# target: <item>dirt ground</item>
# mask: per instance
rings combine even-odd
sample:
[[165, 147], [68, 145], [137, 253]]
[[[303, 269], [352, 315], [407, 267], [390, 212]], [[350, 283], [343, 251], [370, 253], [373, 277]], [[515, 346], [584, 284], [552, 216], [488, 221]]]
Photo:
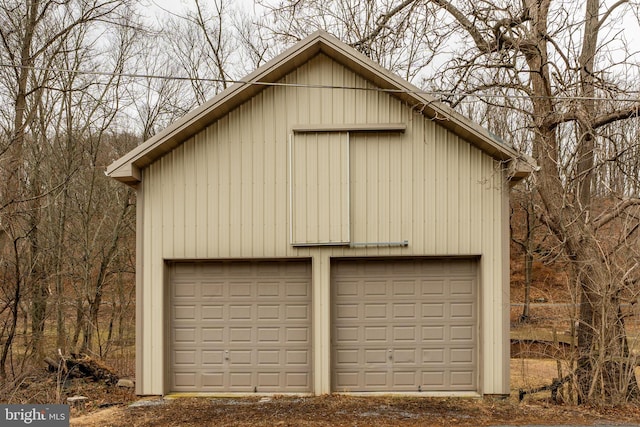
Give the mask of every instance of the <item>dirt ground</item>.
[[617, 408], [599, 408], [550, 403], [548, 391], [526, 396], [523, 402], [518, 402], [518, 388], [528, 389], [549, 383], [557, 371], [555, 362], [550, 360], [512, 359], [511, 366], [512, 396], [506, 400], [458, 398], [429, 398], [390, 396], [362, 397], [339, 395], [316, 397], [284, 397], [219, 398], [137, 399], [131, 391], [116, 390], [112, 393], [100, 393], [100, 389], [80, 388], [73, 391], [87, 395], [95, 394], [84, 409], [72, 409], [71, 426], [108, 426], [119, 427], [166, 426], [384, 426], [473, 426], [506, 425], [640, 425], [640, 406], [628, 405]]
[[311, 397], [260, 396], [247, 398], [221, 398], [139, 399], [130, 388], [110, 386], [83, 378], [62, 381], [53, 373], [40, 369], [22, 377], [19, 383], [0, 389], [0, 403], [67, 403], [67, 398], [73, 396], [87, 396], [84, 407], [71, 407], [71, 426], [111, 426], [115, 427], [162, 426], [391, 426], [437, 426], [572, 425], [640, 425], [640, 404], [613, 408], [600, 408], [550, 403], [550, 391], [525, 396], [523, 403], [518, 401], [518, 389], [530, 389], [549, 384], [559, 374], [556, 362], [550, 359], [511, 359], [511, 396], [507, 399], [433, 398], [390, 396], [361, 397], [338, 395]]
[[319, 397], [287, 397], [234, 399], [224, 398], [197, 398], [147, 401], [150, 406], [132, 407], [113, 407], [86, 415], [72, 418], [72, 426], [228, 426], [470, 426], [543, 424], [566, 425], [628, 425], [640, 422], [640, 413], [637, 408], [620, 408], [601, 411], [589, 408], [551, 404], [539, 401], [518, 403], [512, 399], [502, 401], [475, 399], [396, 397], [359, 397], [334, 395]]

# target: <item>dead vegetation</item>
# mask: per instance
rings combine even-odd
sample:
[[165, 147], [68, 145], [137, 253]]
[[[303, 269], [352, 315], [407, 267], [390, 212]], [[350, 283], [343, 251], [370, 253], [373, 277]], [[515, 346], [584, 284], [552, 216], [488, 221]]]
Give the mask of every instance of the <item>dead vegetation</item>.
[[146, 406], [114, 408], [86, 416], [74, 417], [71, 426], [212, 426], [216, 425], [235, 426], [450, 426], [464, 426], [541, 424], [546, 421], [566, 425], [577, 424], [584, 425], [599, 424], [636, 423], [640, 418], [640, 413], [637, 408], [612, 408], [600, 411], [587, 407], [552, 405], [545, 401], [527, 401], [519, 404], [512, 399], [507, 400], [401, 397], [361, 397], [333, 395], [318, 397], [277, 397], [273, 398], [215, 399], [202, 398], [180, 399]]

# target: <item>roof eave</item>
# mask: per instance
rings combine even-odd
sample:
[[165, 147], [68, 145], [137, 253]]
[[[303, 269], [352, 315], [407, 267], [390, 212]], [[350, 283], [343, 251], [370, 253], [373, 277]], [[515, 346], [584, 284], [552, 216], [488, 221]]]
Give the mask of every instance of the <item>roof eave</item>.
[[418, 110], [426, 116], [470, 142], [494, 158], [503, 161], [518, 158], [517, 151], [493, 138], [485, 129], [467, 119], [450, 108], [427, 96], [416, 87], [389, 72], [365, 56], [357, 53], [336, 38], [323, 31], [319, 31], [295, 45], [245, 77], [243, 83], [235, 83], [203, 105], [191, 111], [159, 133], [111, 164], [106, 171], [106, 175], [132, 186], [141, 179], [140, 170], [148, 165], [206, 127], [212, 122], [264, 89], [260, 83], [270, 84], [276, 82], [320, 52], [322, 52], [351, 69], [382, 89], [390, 90], [392, 94]]

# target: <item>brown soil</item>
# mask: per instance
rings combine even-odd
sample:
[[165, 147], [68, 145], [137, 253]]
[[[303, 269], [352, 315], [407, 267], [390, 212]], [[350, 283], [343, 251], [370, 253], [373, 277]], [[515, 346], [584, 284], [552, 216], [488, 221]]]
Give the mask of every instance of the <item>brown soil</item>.
[[[557, 374], [557, 363], [549, 359], [511, 359], [512, 396], [508, 399], [430, 398], [390, 396], [361, 397], [338, 395], [315, 397], [304, 397], [196, 398], [164, 399], [152, 398], [139, 400], [144, 406], [130, 407], [129, 403], [137, 400], [133, 393], [89, 383], [75, 391], [82, 391], [91, 398], [85, 408], [73, 408], [71, 426], [108, 426], [119, 427], [166, 426], [412, 426], [467, 426], [543, 424], [566, 425], [621, 425], [640, 424], [640, 407], [631, 405], [617, 408], [596, 409], [590, 407], [550, 403], [548, 391], [526, 396], [523, 402], [518, 402], [517, 395], [520, 388], [530, 389], [550, 383]], [[111, 403], [117, 403], [114, 407], [100, 408]]]
[[158, 405], [142, 407], [124, 407], [112, 408], [72, 419], [72, 426], [227, 426], [464, 426], [543, 424], [566, 425], [620, 425], [640, 422], [640, 409], [629, 407], [599, 411], [589, 408], [550, 404], [543, 401], [518, 403], [511, 399], [498, 401], [494, 400], [442, 398], [395, 397], [360, 397], [334, 395], [318, 397], [285, 397], [229, 399], [194, 398], [170, 400]]

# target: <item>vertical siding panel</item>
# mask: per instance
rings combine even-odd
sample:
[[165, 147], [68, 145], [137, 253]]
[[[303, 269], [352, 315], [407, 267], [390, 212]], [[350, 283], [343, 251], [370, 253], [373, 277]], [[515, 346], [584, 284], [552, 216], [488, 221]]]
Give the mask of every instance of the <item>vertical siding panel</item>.
[[482, 202], [483, 230], [482, 240], [483, 244], [483, 288], [485, 321], [482, 323], [490, 327], [484, 328], [486, 344], [484, 348], [485, 366], [485, 371], [488, 377], [485, 384], [491, 389], [494, 389], [495, 383], [492, 366], [498, 355], [495, 350], [496, 338], [496, 331], [494, 329], [495, 322], [496, 302], [497, 298], [496, 291], [496, 279], [495, 275], [496, 263], [496, 255], [493, 245], [494, 241], [492, 236], [495, 232], [493, 220], [491, 216], [494, 212], [494, 208], [495, 204], [493, 194], [494, 193], [492, 179], [492, 161], [483, 158], [482, 167], [482, 177], [488, 181], [483, 186], [482, 194], [483, 194]]
[[262, 117], [263, 132], [261, 142], [263, 148], [262, 163], [263, 173], [262, 192], [263, 196], [262, 235], [263, 242], [261, 250], [261, 256], [275, 253], [276, 249], [276, 221], [282, 220], [276, 216], [276, 199], [275, 195], [276, 187], [275, 173], [276, 174], [275, 148], [274, 144], [275, 138], [276, 119], [270, 114], [276, 107], [274, 103], [274, 98], [275, 88], [267, 88], [262, 95], [262, 100], [259, 113]]
[[[321, 112], [320, 119], [321, 123], [333, 123], [333, 104], [334, 106], [333, 94], [336, 89], [327, 89], [320, 89], [321, 94], [320, 103]], [[318, 82], [323, 86], [333, 86], [333, 73], [332, 69], [333, 61], [324, 55], [319, 55], [316, 59], [319, 63], [317, 68], [320, 72], [320, 77]]]
[[174, 257], [181, 258], [185, 256], [185, 185], [184, 144], [182, 144], [171, 153], [172, 167], [174, 171], [173, 182], [173, 209], [174, 213], [173, 224], [173, 232], [174, 240], [173, 244], [174, 250]]
[[477, 207], [481, 206], [483, 191], [482, 162], [483, 156], [480, 151], [474, 148], [472, 151], [471, 172], [471, 183], [470, 206], [474, 209], [471, 215], [471, 228], [470, 232], [472, 245], [471, 250], [475, 253], [482, 253], [482, 229], [483, 225], [481, 212], [478, 212]]
[[164, 328], [163, 310], [156, 308], [163, 307], [164, 295], [162, 291], [164, 262], [162, 240], [162, 234], [172, 234], [172, 229], [167, 233], [166, 227], [167, 223], [162, 208], [166, 195], [171, 191], [171, 187], [166, 188], [158, 185], [171, 165], [172, 159], [169, 158], [164, 162], [151, 166], [156, 166], [149, 175], [150, 188], [146, 188], [145, 194], [150, 194], [152, 203], [144, 206], [149, 210], [151, 233], [145, 236], [146, 243], [144, 253], [149, 261], [144, 263], [145, 267], [145, 305], [143, 325], [145, 329], [144, 345], [147, 350], [145, 354], [149, 356], [148, 365], [143, 376], [147, 383], [149, 394], [161, 394], [164, 390], [163, 378]]
[[[403, 194], [406, 190], [403, 187], [404, 182], [403, 175], [406, 173], [403, 171], [404, 161], [404, 147], [403, 138], [399, 135], [387, 135], [387, 144], [389, 152], [389, 158], [392, 161], [390, 169], [391, 175], [389, 181], [390, 185], [389, 198], [389, 240], [395, 242], [403, 239], [402, 229], [404, 222], [404, 214], [405, 207], [403, 204]], [[411, 168], [407, 164], [407, 170]]]
[[[355, 95], [352, 106], [355, 109], [354, 114], [354, 119], [355, 123], [366, 123], [367, 119], [367, 90], [361, 89], [354, 89]], [[367, 88], [367, 82], [360, 77], [355, 75], [354, 82], [354, 87], [361, 88]]]
[[205, 156], [206, 167], [208, 171], [207, 176], [207, 203], [208, 209], [207, 222], [207, 257], [212, 258], [217, 257], [220, 252], [219, 245], [219, 232], [218, 228], [220, 223], [219, 201], [220, 197], [219, 189], [220, 183], [220, 158], [219, 151], [221, 144], [217, 137], [219, 126], [218, 121], [207, 128], [205, 132], [206, 144], [204, 158]]
[[207, 251], [208, 219], [208, 186], [207, 149], [208, 144], [207, 135], [207, 129], [204, 129], [200, 134], [196, 135], [195, 159], [194, 159], [196, 178], [195, 198], [196, 202], [196, 210], [195, 214], [196, 218], [195, 237], [196, 242], [195, 249], [195, 253], [196, 257], [201, 258], [206, 257]]
[[329, 166], [331, 167], [330, 172], [331, 181], [328, 193], [332, 196], [330, 217], [332, 221], [330, 224], [330, 238], [332, 241], [341, 242], [349, 241], [349, 209], [348, 205], [349, 191], [348, 139], [347, 133], [341, 133], [334, 136], [338, 139], [332, 143], [332, 149], [330, 156]]
[[150, 175], [155, 185], [150, 186], [152, 192], [154, 203], [148, 205], [147, 209], [153, 210], [152, 206], [163, 213], [156, 218], [157, 223], [153, 227], [161, 227], [154, 231], [163, 237], [159, 247], [156, 243], [155, 248], [162, 247], [162, 252], [161, 256], [165, 258], [172, 258], [175, 256], [174, 233], [174, 199], [173, 195], [174, 177], [174, 172], [171, 166], [172, 159], [169, 155], [154, 163], [155, 168]]
[[240, 112], [236, 109], [229, 114], [229, 133], [228, 137], [229, 145], [229, 154], [230, 176], [229, 175], [230, 197], [230, 216], [229, 239], [228, 243], [229, 251], [229, 255], [233, 257], [241, 256], [242, 230], [242, 224], [243, 218], [242, 214], [243, 186], [243, 179], [242, 168], [243, 166], [241, 137], [239, 128], [241, 121], [237, 119]]
[[379, 92], [375, 91], [375, 87], [368, 82], [364, 85], [369, 89], [365, 91], [366, 97], [366, 123], [378, 123], [380, 120], [379, 115], [379, 111], [380, 105], [378, 96]]
[[377, 97], [378, 107], [378, 120], [381, 122], [390, 122], [390, 106], [391, 98], [388, 94], [379, 92]]
[[320, 135], [314, 135], [313, 141], [307, 148], [305, 161], [306, 169], [306, 175], [307, 179], [305, 193], [306, 200], [305, 207], [304, 227], [305, 231], [306, 241], [318, 241], [319, 237], [318, 231], [319, 223], [319, 219], [318, 212], [319, 208], [318, 201], [318, 190], [319, 180], [318, 182], [319, 168], [318, 159], [320, 154], [319, 151], [319, 145], [322, 143]]
[[350, 179], [351, 193], [350, 197], [351, 209], [350, 217], [351, 227], [351, 237], [353, 241], [358, 242], [364, 241], [366, 234], [366, 220], [365, 216], [366, 210], [366, 183], [365, 179], [366, 175], [366, 150], [365, 152], [366, 145], [361, 141], [356, 139], [350, 135]]
[[410, 114], [403, 119], [403, 116], [405, 116], [404, 111], [407, 108], [398, 100], [389, 96], [388, 98], [390, 102], [389, 109], [389, 121], [392, 123], [400, 123], [405, 122], [411, 118]]
[[365, 241], [378, 241], [378, 232], [379, 214], [380, 204], [379, 206], [380, 195], [377, 190], [378, 161], [378, 144], [370, 143], [365, 139], [366, 148], [365, 149], [366, 153], [367, 175], [366, 174], [367, 208], [365, 215], [367, 225], [366, 230]]
[[153, 379], [157, 374], [155, 360], [158, 355], [153, 352], [154, 336], [155, 332], [154, 328], [153, 307], [153, 294], [154, 274], [153, 264], [163, 257], [163, 235], [167, 234], [163, 226], [163, 209], [153, 209], [158, 206], [162, 207], [163, 200], [163, 186], [157, 185], [160, 181], [158, 171], [161, 167], [161, 162], [165, 159], [161, 159], [150, 166], [144, 171], [144, 177], [149, 184], [145, 184], [144, 195], [145, 199], [144, 206], [144, 233], [143, 237], [144, 255], [147, 261], [142, 263], [143, 269], [143, 292], [145, 296], [142, 322], [144, 330], [142, 336], [142, 345], [145, 350], [143, 354], [145, 359], [142, 364], [143, 370], [142, 377], [145, 383], [141, 386], [146, 393], [151, 394], [155, 392], [153, 385]]
[[198, 182], [196, 167], [197, 167], [197, 159], [196, 154], [198, 135], [196, 135], [183, 145], [184, 149], [183, 163], [184, 171], [184, 222], [184, 257], [190, 258], [194, 258], [196, 254], [196, 223], [197, 209], [202, 207], [196, 197]]
[[460, 173], [459, 166], [459, 138], [450, 132], [446, 131], [447, 153], [448, 151], [447, 160], [448, 170], [446, 174], [447, 178], [446, 186], [447, 208], [448, 234], [446, 237], [447, 243], [446, 247], [448, 253], [459, 253], [459, 205], [458, 205]]
[[[406, 150], [409, 156], [408, 162], [411, 162], [411, 172], [407, 179], [409, 179], [411, 184], [410, 191], [407, 195], [409, 197], [411, 205], [411, 219], [403, 226], [403, 238], [410, 238], [410, 247], [417, 253], [426, 253], [426, 222], [427, 213], [425, 203], [427, 189], [426, 180], [426, 172], [429, 167], [426, 158], [425, 121], [421, 119], [419, 120], [414, 117], [410, 124], [410, 135], [413, 136], [410, 142], [410, 147]], [[403, 185], [403, 194], [405, 194], [405, 190], [409, 191]]]
[[442, 161], [438, 156], [436, 137], [436, 126], [430, 121], [424, 120], [426, 135], [424, 167], [423, 165], [424, 177], [423, 183], [427, 190], [424, 192], [422, 221], [425, 223], [425, 233], [424, 237], [425, 243], [425, 253], [434, 254], [437, 252], [437, 239], [436, 231], [438, 226], [437, 209], [438, 200], [437, 199], [437, 165]]
[[[287, 103], [292, 100], [288, 96], [292, 92], [292, 88], [277, 87], [273, 89], [274, 93], [274, 108], [269, 110], [269, 114], [275, 124], [275, 133], [274, 138], [271, 142], [275, 156], [275, 195], [274, 199], [275, 207], [274, 213], [276, 220], [274, 245], [276, 249], [274, 252], [277, 256], [284, 256], [288, 254], [290, 250], [290, 221], [293, 221], [290, 217], [289, 182], [289, 157], [288, 148], [289, 130], [292, 123], [287, 121], [292, 118], [291, 108]], [[282, 109], [284, 104], [284, 115]]]
[[240, 215], [241, 219], [240, 232], [238, 235], [241, 246], [238, 248], [242, 257], [252, 257], [253, 227], [252, 221], [254, 213], [253, 199], [254, 195], [254, 165], [253, 158], [255, 145], [252, 137], [254, 124], [252, 123], [254, 116], [250, 114], [251, 102], [248, 102], [242, 105], [237, 116], [241, 150], [241, 169], [240, 174], [241, 178], [241, 194]]
[[229, 126], [229, 115], [222, 118], [219, 122], [217, 135], [218, 139], [218, 149], [219, 159], [216, 163], [218, 170], [219, 181], [218, 196], [219, 203], [218, 208], [219, 215], [218, 232], [218, 244], [220, 256], [228, 256], [231, 247], [231, 243], [232, 213], [231, 215], [232, 205], [231, 176], [232, 163], [231, 165], [231, 146]]
[[436, 148], [435, 155], [436, 162], [435, 171], [435, 198], [432, 202], [435, 204], [436, 214], [435, 224], [436, 228], [435, 240], [436, 242], [436, 253], [441, 254], [447, 253], [447, 241], [448, 221], [447, 208], [448, 206], [447, 177], [449, 161], [447, 146], [447, 131], [437, 125], [435, 135], [435, 144]]
[[262, 115], [264, 99], [264, 91], [254, 97], [251, 101], [250, 119], [251, 121], [251, 140], [253, 148], [251, 154], [253, 164], [251, 186], [253, 195], [252, 199], [251, 238], [252, 257], [258, 257], [264, 255], [265, 213], [267, 207], [265, 204], [265, 184], [266, 180], [265, 171], [265, 149], [264, 136], [265, 126]]
[[[313, 87], [309, 88], [304, 88], [300, 90], [304, 95], [304, 103], [308, 105], [308, 114], [305, 120], [305, 123], [320, 123], [322, 119], [322, 89]], [[306, 79], [305, 83], [311, 85], [317, 84], [320, 82], [321, 78], [320, 68], [309, 63], [304, 66], [306, 73]]]
[[[345, 111], [346, 109], [345, 93], [350, 89], [333, 89], [333, 96], [332, 103], [329, 107], [325, 107], [325, 110], [329, 109], [332, 114], [331, 123], [339, 123], [348, 122]], [[331, 78], [331, 84], [336, 87], [345, 86], [345, 82], [344, 77], [345, 71], [344, 67], [332, 61]]]
[[461, 253], [471, 254], [470, 229], [471, 214], [470, 209], [470, 196], [469, 191], [471, 178], [470, 177], [471, 166], [470, 161], [470, 145], [464, 141], [460, 141], [459, 162], [459, 174], [460, 178], [459, 182], [458, 191], [459, 221], [459, 249]]
[[392, 176], [391, 175], [391, 164], [398, 162], [399, 150], [389, 151], [389, 141], [386, 135], [377, 134], [372, 136], [372, 141], [378, 148], [378, 171], [377, 186], [373, 188], [378, 190], [379, 197], [378, 204], [379, 218], [376, 225], [374, 224], [377, 234], [374, 241], [390, 241], [391, 201]]
[[356, 96], [359, 91], [353, 88], [357, 86], [356, 79], [356, 75], [343, 67], [341, 67], [343, 72], [342, 77], [342, 85], [352, 89], [345, 89], [343, 92], [343, 100], [344, 112], [342, 120], [346, 123], [356, 123], [357, 119], [356, 114], [358, 110], [356, 106]]
[[311, 212], [308, 213], [313, 215], [314, 220], [309, 222], [313, 224], [317, 224], [317, 232], [314, 241], [323, 241], [330, 240], [331, 236], [331, 223], [333, 219], [332, 214], [335, 208], [331, 203], [332, 198], [327, 184], [331, 184], [332, 179], [331, 172], [330, 163], [333, 158], [331, 153], [335, 137], [335, 133], [322, 133], [318, 135], [317, 156], [315, 159], [308, 159], [308, 161], [315, 163], [317, 168], [316, 183], [316, 192], [310, 196], [315, 198], [317, 216]]
[[341, 135], [340, 150], [340, 163], [341, 167], [340, 176], [340, 186], [339, 190], [341, 193], [340, 203], [341, 215], [340, 233], [342, 237], [342, 241], [352, 242], [350, 213], [351, 215], [350, 199], [350, 194], [351, 190], [350, 183], [350, 158], [349, 135], [345, 133]]

